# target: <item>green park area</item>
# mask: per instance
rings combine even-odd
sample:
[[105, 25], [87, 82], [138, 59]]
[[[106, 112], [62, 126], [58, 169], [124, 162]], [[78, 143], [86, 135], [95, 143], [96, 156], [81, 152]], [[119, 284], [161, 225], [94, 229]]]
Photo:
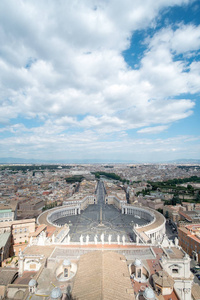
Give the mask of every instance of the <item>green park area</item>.
[[168, 201], [166, 199], [165, 204], [167, 205], [169, 204], [176, 205], [176, 203], [181, 203], [182, 201], [187, 202], [193, 202], [200, 203], [200, 188], [198, 187], [194, 187], [193, 184], [198, 183], [200, 183], [200, 177], [195, 176], [191, 176], [191, 177], [180, 179], [181, 178], [176, 178], [171, 180], [160, 182], [161, 181], [156, 182], [148, 181], [148, 185], [146, 189], [141, 192], [144, 196], [146, 195], [150, 195], [152, 192], [157, 191], [163, 193], [173, 194], [173, 196], [172, 200]]
[[129, 180], [123, 179], [118, 175], [114, 173], [109, 173], [101, 171], [97, 171], [99, 172], [93, 172], [93, 175], [94, 173], [96, 179], [100, 179], [101, 176], [106, 178], [109, 179], [119, 181], [123, 183], [123, 184], [125, 183], [129, 184]]

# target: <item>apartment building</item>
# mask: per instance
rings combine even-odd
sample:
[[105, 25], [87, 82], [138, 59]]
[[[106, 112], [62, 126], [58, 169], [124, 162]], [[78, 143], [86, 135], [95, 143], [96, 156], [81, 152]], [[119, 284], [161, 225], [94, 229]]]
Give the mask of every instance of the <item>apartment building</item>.
[[179, 244], [183, 249], [186, 253], [187, 253], [194, 259], [199, 262], [200, 262], [200, 223], [196, 224], [184, 225], [178, 228]]
[[12, 202], [8, 203], [1, 203], [0, 206], [0, 222], [6, 222], [15, 220], [17, 215], [17, 202]]
[[167, 205], [163, 207], [163, 212], [164, 216], [168, 215], [168, 219], [169, 218], [174, 222], [178, 222], [180, 219], [180, 212], [185, 211], [186, 211], [186, 208], [182, 206], [180, 204], [175, 206], [171, 205]]
[[9, 232], [10, 230], [12, 239], [12, 244], [24, 243], [27, 241], [28, 243], [29, 235], [29, 234], [35, 232], [35, 219], [27, 219], [23, 220], [16, 220], [9, 222], [4, 222], [0, 223], [0, 233]]

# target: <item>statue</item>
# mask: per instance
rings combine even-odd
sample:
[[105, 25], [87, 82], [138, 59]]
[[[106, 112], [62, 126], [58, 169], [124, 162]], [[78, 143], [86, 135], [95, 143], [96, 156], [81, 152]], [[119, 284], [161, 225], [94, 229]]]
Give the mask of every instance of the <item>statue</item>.
[[87, 235], [86, 238], [86, 243], [88, 246], [89, 240], [89, 235]]
[[120, 237], [121, 236], [117, 235], [117, 240], [119, 246], [120, 243]]
[[109, 234], [108, 238], [109, 246], [111, 243], [112, 236], [113, 235]]
[[69, 234], [67, 238], [67, 243], [70, 244], [70, 240], [71, 238]]
[[55, 241], [55, 235], [53, 233], [52, 238], [52, 242], [54, 245]]
[[123, 245], [125, 245], [125, 236], [123, 234], [122, 239]]
[[95, 246], [97, 243], [97, 235], [95, 235], [94, 238]]
[[21, 249], [20, 247], [19, 252], [18, 254], [19, 258], [23, 257], [23, 254]]
[[102, 244], [104, 244], [104, 232], [103, 234], [102, 232], [101, 237]]
[[174, 240], [175, 246], [178, 246], [179, 242], [178, 238], [176, 236]]
[[80, 240], [80, 244], [83, 245], [83, 237], [81, 233]]
[[45, 245], [46, 243], [46, 233], [43, 231], [42, 231], [39, 236], [38, 241], [38, 243], [36, 244], [41, 245]]

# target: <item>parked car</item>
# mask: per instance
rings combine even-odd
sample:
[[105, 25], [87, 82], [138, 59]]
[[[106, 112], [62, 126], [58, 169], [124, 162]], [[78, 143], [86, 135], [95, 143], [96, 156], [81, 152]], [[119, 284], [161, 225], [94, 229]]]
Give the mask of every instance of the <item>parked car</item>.
[[196, 276], [200, 281], [200, 274], [196, 274]]
[[195, 274], [196, 273], [199, 271], [194, 268], [191, 268], [191, 272]]

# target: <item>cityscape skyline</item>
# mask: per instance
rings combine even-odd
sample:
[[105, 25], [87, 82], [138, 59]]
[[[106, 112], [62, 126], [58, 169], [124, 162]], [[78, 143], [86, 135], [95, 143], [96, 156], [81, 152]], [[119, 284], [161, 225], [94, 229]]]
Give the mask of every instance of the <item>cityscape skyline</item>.
[[58, 4], [53, 1], [35, 1], [31, 3], [23, 0], [19, 3], [3, 0], [0, 4], [0, 34], [2, 42], [0, 48], [0, 84], [1, 88], [0, 105], [0, 158], [32, 159], [47, 161], [65, 160], [119, 162], [163, 162], [181, 159], [200, 159], [199, 115], [200, 111], [199, 97], [200, 93], [200, 7], [198, 1], [184, 0], [177, 0], [170, 2], [166, 0], [138, 2], [128, 1], [79, 1], [73, 2], [60, 0]]

